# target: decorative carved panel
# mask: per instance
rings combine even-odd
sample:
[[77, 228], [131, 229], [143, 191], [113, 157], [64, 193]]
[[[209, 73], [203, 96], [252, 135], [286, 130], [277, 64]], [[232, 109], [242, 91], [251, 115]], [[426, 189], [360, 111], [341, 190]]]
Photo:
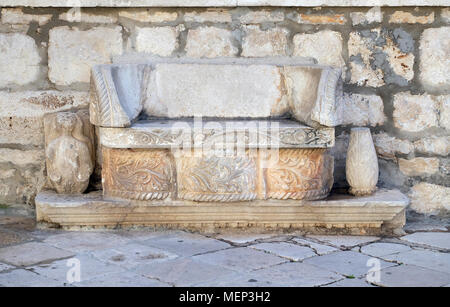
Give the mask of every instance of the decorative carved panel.
[[174, 190], [174, 168], [172, 156], [168, 150], [146, 150], [124, 149], [115, 149], [103, 148], [103, 174], [102, 172], [104, 194], [108, 196], [113, 196], [122, 198], [139, 200], [162, 199], [167, 198]]

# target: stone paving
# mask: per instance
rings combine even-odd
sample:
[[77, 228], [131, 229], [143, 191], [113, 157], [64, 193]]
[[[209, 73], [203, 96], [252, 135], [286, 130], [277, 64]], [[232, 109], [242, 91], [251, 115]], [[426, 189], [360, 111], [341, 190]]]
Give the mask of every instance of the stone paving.
[[110, 286], [141, 286], [156, 287], [187, 286], [322, 286], [327, 287], [430, 286], [437, 287], [450, 285], [450, 234], [447, 224], [422, 227], [415, 225], [416, 232], [411, 231], [401, 238], [386, 238], [363, 236], [329, 236], [303, 235], [299, 233], [279, 234], [245, 234], [241, 233], [209, 234], [190, 233], [185, 231], [123, 230], [73, 232], [58, 230], [36, 229], [32, 219], [23, 217], [8, 217], [0, 215], [0, 286], [47, 286], [51, 287]]

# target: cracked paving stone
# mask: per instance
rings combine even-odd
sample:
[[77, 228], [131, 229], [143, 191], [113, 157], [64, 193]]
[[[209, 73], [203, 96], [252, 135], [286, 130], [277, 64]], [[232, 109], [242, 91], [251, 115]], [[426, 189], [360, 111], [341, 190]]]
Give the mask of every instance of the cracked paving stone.
[[339, 249], [330, 246], [317, 243], [309, 241], [304, 239], [298, 238], [293, 238], [293, 242], [294, 241], [302, 245], [305, 245], [311, 248], [319, 255], [323, 255], [328, 254], [332, 252], [336, 251]]
[[81, 252], [104, 249], [110, 248], [129, 243], [130, 240], [111, 233], [93, 232], [67, 232], [65, 233], [59, 234], [51, 236], [44, 240], [44, 242], [57, 247], [63, 249], [79, 253]]
[[422, 267], [441, 272], [450, 273], [450, 253], [442, 253], [425, 250], [411, 250], [411, 251], [381, 257], [386, 260], [399, 262], [400, 263], [419, 266]]
[[76, 268], [79, 260], [80, 276], [80, 282], [86, 281], [100, 276], [115, 273], [123, 272], [126, 270], [119, 266], [109, 264], [100, 261], [87, 254], [76, 255], [76, 256], [68, 261], [69, 259], [57, 261], [49, 264], [30, 267], [28, 269], [42, 276], [62, 282], [67, 282], [67, 275], [71, 268]]
[[251, 248], [268, 252], [284, 258], [287, 258], [294, 261], [298, 261], [315, 256], [317, 255], [311, 248], [283, 242], [277, 242], [273, 243], [260, 243], [249, 247]]
[[417, 232], [412, 234], [408, 235], [402, 237], [401, 240], [416, 244], [420, 244], [429, 246], [442, 249], [450, 249], [450, 233], [432, 232]]
[[240, 272], [249, 271], [259, 269], [286, 262], [287, 260], [277, 256], [260, 251], [245, 247], [239, 247], [196, 256], [193, 259], [214, 265], [222, 266]]
[[19, 270], [15, 270], [8, 272], [4, 273], [0, 273], [0, 286], [7, 287], [59, 287], [66, 286], [68, 285], [64, 282], [57, 281], [37, 274], [27, 270], [21, 269], [17, 269]]
[[[216, 279], [210, 286], [226, 287], [224, 286], [249, 287], [286, 287], [290, 286], [299, 287], [307, 287], [318, 286], [326, 284], [342, 279], [342, 276], [333, 272], [308, 264], [296, 262], [288, 262], [268, 268], [262, 269], [239, 275], [236, 279]], [[208, 284], [203, 284], [204, 286], [208, 286]]]
[[95, 251], [91, 252], [94, 257], [104, 262], [107, 262], [111, 264], [119, 265], [126, 268], [133, 268], [141, 264], [147, 264], [153, 262], [159, 262], [168, 260], [173, 259], [177, 257], [177, 255], [168, 252], [160, 249], [143, 245], [141, 244], [131, 243], [126, 245], [122, 245], [114, 248], [103, 250]]
[[0, 272], [1, 272], [13, 269], [14, 267], [7, 264], [1, 263], [0, 264]]
[[181, 286], [195, 286], [201, 283], [210, 284], [216, 280], [237, 274], [238, 273], [220, 266], [207, 264], [194, 260], [191, 258], [178, 258], [176, 259], [170, 260], [158, 263], [153, 263], [139, 266], [134, 270], [138, 273], [150, 278], [156, 279], [162, 282], [169, 283], [170, 285]]
[[174, 253], [181, 256], [190, 256], [224, 249], [230, 247], [230, 245], [224, 242], [202, 236], [202, 235], [186, 233], [176, 233], [154, 238], [140, 242], [140, 244], [144, 244], [150, 246], [169, 251], [169, 252]]
[[411, 250], [412, 249], [408, 246], [400, 244], [392, 243], [373, 243], [368, 245], [361, 247], [361, 252], [368, 255], [376, 257], [380, 257], [397, 253], [404, 252]]
[[66, 258], [73, 256], [73, 253], [54, 247], [44, 243], [31, 242], [13, 246], [5, 247], [0, 249], [0, 261], [17, 266], [28, 266], [39, 263], [47, 263], [51, 262], [55, 260]]
[[31, 237], [28, 236], [23, 234], [15, 233], [11, 231], [4, 231], [0, 230], [0, 247], [9, 245], [22, 243], [31, 240]]
[[75, 286], [80, 287], [168, 287], [169, 284], [161, 282], [157, 280], [148, 278], [135, 273], [129, 272], [123, 272], [119, 273], [113, 273], [96, 277], [84, 282], [74, 284]]
[[380, 240], [380, 238], [379, 237], [367, 236], [341, 236], [313, 235], [309, 235], [306, 237], [310, 238], [326, 243], [330, 244], [336, 247], [343, 248], [350, 248], [358, 245], [372, 242]]
[[231, 242], [235, 244], [244, 244], [253, 242], [257, 240], [267, 239], [277, 236], [273, 234], [221, 234], [216, 237], [216, 238]]
[[374, 287], [376, 286], [372, 285], [365, 280], [365, 278], [346, 278], [334, 283], [327, 285], [323, 286], [325, 287]]
[[[320, 256], [307, 259], [303, 262], [313, 265], [335, 272], [342, 274], [346, 276], [352, 276], [356, 277], [365, 276], [368, 272], [373, 266], [367, 261], [374, 258], [356, 252], [350, 251], [342, 251]], [[377, 259], [380, 261], [380, 268], [384, 268], [396, 265], [385, 261]]]
[[392, 267], [381, 270], [380, 282], [376, 281], [373, 284], [386, 287], [438, 287], [446, 285], [450, 282], [450, 274], [440, 272], [412, 265], [402, 265], [400, 266]]

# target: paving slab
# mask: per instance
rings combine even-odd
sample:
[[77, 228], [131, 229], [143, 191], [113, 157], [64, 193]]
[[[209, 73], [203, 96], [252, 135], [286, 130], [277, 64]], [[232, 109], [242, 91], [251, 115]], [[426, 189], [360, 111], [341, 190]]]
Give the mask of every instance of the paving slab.
[[104, 250], [93, 251], [92, 254], [95, 258], [101, 261], [121, 266], [130, 269], [142, 264], [148, 264], [152, 262], [159, 262], [171, 259], [178, 257], [177, 255], [171, 253], [157, 248], [151, 247], [145, 245], [134, 243], [129, 243], [131, 244], [121, 245], [117, 247]]
[[365, 280], [365, 278], [345, 278], [335, 283], [334, 283], [323, 286], [326, 287], [374, 287], [374, 285], [372, 285]]
[[168, 287], [169, 284], [161, 282], [157, 280], [148, 278], [138, 274], [130, 272], [121, 272], [119, 273], [115, 273], [99, 276], [83, 282], [74, 284], [77, 287]]
[[63, 282], [57, 281], [37, 274], [27, 270], [22, 269], [18, 269], [8, 272], [4, 273], [0, 273], [0, 286], [7, 287], [58, 287], [69, 286]]
[[311, 248], [319, 255], [324, 255], [338, 250], [337, 248], [322, 244], [317, 243], [300, 238], [293, 238], [293, 242], [294, 241], [302, 245], [307, 246]]
[[212, 282], [212, 284], [203, 284], [203, 286], [232, 287], [308, 287], [324, 285], [342, 279], [342, 276], [333, 272], [308, 264], [296, 262], [288, 262], [268, 268], [257, 270], [247, 273], [239, 274], [237, 278], [231, 279], [233, 278], [218, 279]]
[[267, 239], [277, 236], [274, 234], [222, 234], [215, 237], [219, 239], [220, 239], [237, 244], [244, 244], [253, 242], [258, 240]]
[[32, 239], [30, 236], [20, 233], [9, 231], [1, 230], [0, 228], [0, 247], [5, 246], [22, 243], [28, 241]]
[[214, 265], [218, 265], [240, 272], [244, 272], [263, 268], [286, 262], [286, 259], [257, 250], [245, 247], [237, 247], [196, 256], [193, 259]]
[[392, 267], [381, 270], [380, 281], [373, 282], [374, 284], [386, 287], [438, 287], [446, 285], [450, 282], [450, 274], [440, 272], [412, 265], [402, 265], [400, 266]]
[[14, 267], [10, 265], [2, 263], [0, 263], [0, 272], [1, 272], [13, 269]]
[[230, 276], [237, 276], [237, 273], [233, 271], [220, 266], [204, 263], [194, 260], [191, 258], [179, 258], [170, 260], [158, 263], [153, 263], [139, 266], [135, 270], [136, 272], [145, 276], [146, 277], [156, 279], [174, 286], [195, 286], [202, 283], [206, 284], [210, 284], [216, 280]]
[[141, 244], [147, 245], [171, 252], [181, 256], [190, 256], [208, 252], [215, 251], [231, 247], [230, 245], [224, 242], [214, 239], [205, 237], [201, 235], [182, 232], [176, 234], [172, 234], [156, 237], [141, 242]]
[[[125, 269], [119, 266], [109, 264], [100, 261], [87, 254], [75, 255], [75, 259], [79, 260], [80, 268], [80, 282], [86, 281], [97, 277], [113, 273], [125, 272]], [[57, 261], [50, 264], [40, 265], [29, 267], [28, 269], [42, 276], [62, 282], [67, 282], [67, 275], [70, 270], [74, 269], [74, 265], [66, 259]], [[72, 284], [76, 284], [79, 282], [75, 282]]]
[[51, 236], [44, 240], [44, 242], [57, 247], [63, 249], [75, 252], [80, 253], [88, 251], [97, 250], [115, 247], [122, 244], [126, 244], [130, 242], [130, 240], [126, 238], [110, 233], [104, 232], [67, 232], [65, 233], [59, 234]]
[[260, 243], [249, 247], [251, 248], [268, 252], [275, 255], [295, 261], [298, 261], [315, 256], [317, 255], [311, 248], [294, 244], [282, 242], [276, 242], [272, 243]]
[[312, 235], [308, 235], [307, 237], [332, 245], [339, 248], [351, 248], [358, 245], [372, 242], [380, 240], [380, 237], [368, 236], [342, 236]]
[[73, 253], [54, 247], [44, 243], [32, 242], [24, 243], [24, 244], [6, 247], [0, 249], [0, 261], [17, 266], [28, 266], [39, 263], [47, 263], [51, 262], [55, 260], [66, 258], [73, 256]]
[[434, 270], [441, 272], [450, 273], [450, 253], [443, 253], [426, 250], [412, 250], [410, 251], [391, 255], [383, 256], [382, 258], [390, 261], [394, 261], [405, 264], [414, 265], [429, 269]]
[[364, 246], [360, 247], [361, 252], [367, 255], [378, 257], [404, 252], [411, 250], [412, 249], [408, 246], [400, 244], [392, 243], [388, 243], [376, 242], [378, 243], [374, 243]]
[[[324, 255], [311, 258], [305, 260], [304, 263], [312, 264], [325, 269], [342, 274], [346, 276], [351, 276], [358, 277], [365, 276], [372, 267], [372, 265], [367, 265], [369, 260], [374, 258], [352, 251], [342, 251]], [[384, 268], [396, 265], [379, 259], [380, 263], [380, 268]]]
[[417, 232], [412, 234], [404, 236], [400, 239], [412, 243], [425, 245], [437, 248], [444, 249], [450, 249], [450, 232]]

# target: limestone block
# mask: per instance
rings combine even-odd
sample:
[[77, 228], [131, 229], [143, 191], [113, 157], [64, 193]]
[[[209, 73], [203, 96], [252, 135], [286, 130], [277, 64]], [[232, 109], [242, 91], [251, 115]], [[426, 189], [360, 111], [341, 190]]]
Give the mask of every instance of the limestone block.
[[442, 96], [438, 96], [438, 98], [437, 98], [440, 102], [440, 108], [439, 125], [444, 128], [448, 130], [450, 130], [450, 95], [444, 95]]
[[433, 184], [422, 182], [414, 185], [409, 194], [411, 201], [410, 207], [414, 210], [420, 213], [433, 214], [437, 214], [444, 210], [450, 210], [450, 204], [448, 200], [450, 199], [450, 188], [448, 187]]
[[389, 21], [389, 23], [398, 23], [419, 24], [426, 24], [433, 23], [435, 18], [434, 17], [434, 12], [429, 13], [431, 14], [425, 15], [420, 15], [416, 16], [409, 12], [401, 11], [396, 11], [390, 16]]
[[393, 103], [394, 107], [393, 118], [395, 127], [405, 131], [414, 132], [418, 132], [430, 128], [438, 126], [438, 112], [439, 104], [435, 97], [427, 94], [418, 95], [414, 95], [409, 92], [394, 94]]
[[286, 55], [288, 30], [280, 28], [276, 28], [265, 30], [261, 30], [259, 26], [253, 25], [249, 25], [243, 27], [244, 35], [242, 45], [242, 56], [247, 57], [254, 57], [277, 56], [282, 56]]
[[370, 125], [371, 126], [383, 125], [386, 119], [384, 112], [384, 108], [383, 101], [380, 96], [374, 95], [366, 95], [350, 93], [344, 93], [342, 103], [343, 110], [341, 111], [342, 115], [342, 124], [345, 125], [366, 126]]
[[400, 159], [398, 160], [400, 171], [407, 176], [429, 176], [434, 174], [439, 171], [439, 159], [435, 158], [426, 158], [418, 157], [410, 160], [404, 159]]
[[3, 8], [1, 12], [2, 12], [1, 17], [1, 22], [4, 24], [28, 24], [32, 22], [37, 22], [40, 26], [44, 25], [49, 22], [53, 15], [47, 14], [43, 14], [35, 15], [23, 13], [22, 8]]
[[359, 12], [351, 12], [350, 15], [352, 22], [352, 26], [363, 24], [361, 25], [365, 25], [373, 23], [381, 23], [383, 19], [383, 14], [381, 11], [380, 7], [373, 7], [366, 12], [367, 13]]
[[301, 13], [296, 15], [295, 20], [297, 23], [304, 24], [345, 24], [347, 20], [343, 14], [325, 15], [303, 14], [302, 15]]
[[82, 193], [87, 187], [89, 183], [89, 179], [94, 169], [95, 154], [94, 145], [94, 130], [89, 121], [89, 115], [87, 110], [82, 110], [77, 112], [62, 112], [46, 115], [44, 119], [45, 139], [45, 149], [47, 173], [50, 185], [59, 193], [70, 194]]
[[178, 32], [175, 27], [144, 27], [146, 28], [136, 27], [136, 49], [138, 52], [149, 53], [161, 56], [170, 56], [173, 52], [178, 46], [177, 38]]
[[103, 152], [102, 178], [103, 182], [103, 191], [105, 196], [111, 196], [129, 199], [141, 200], [160, 199], [166, 198], [174, 192], [175, 181], [175, 177], [174, 173], [175, 169], [173, 159], [168, 150], [147, 150], [125, 149], [112, 149], [104, 147]]
[[313, 200], [325, 198], [330, 191], [333, 184], [333, 158], [327, 154], [324, 149], [281, 149], [279, 150], [260, 151], [260, 160], [259, 164], [262, 168], [265, 191], [262, 191], [260, 197], [265, 198], [282, 199]]
[[241, 24], [259, 24], [265, 22], [280, 22], [284, 20], [284, 15], [282, 11], [267, 10], [263, 9], [264, 10], [253, 10], [249, 12], [246, 13], [239, 18]]
[[168, 11], [162, 11], [158, 9], [154, 9], [152, 8], [148, 9], [140, 8], [130, 8], [124, 9], [119, 11], [119, 17], [127, 18], [136, 21], [146, 23], [150, 22], [155, 23], [171, 22], [176, 20], [178, 16], [178, 12]]
[[96, 23], [106, 24], [117, 23], [118, 19], [117, 15], [110, 11], [106, 12], [101, 12], [100, 14], [96, 14], [95, 11], [90, 10], [88, 11], [81, 9], [80, 11], [75, 13], [70, 12], [64, 12], [59, 15], [59, 19], [70, 22]]
[[243, 152], [231, 153], [223, 151], [219, 155], [217, 152], [207, 151], [202, 153], [194, 152], [178, 151], [174, 153], [177, 170], [177, 181], [178, 197], [181, 199], [199, 201], [209, 201], [232, 202], [237, 201], [252, 200], [257, 197], [257, 156], [253, 150]]
[[450, 154], [450, 136], [441, 136], [443, 137], [436, 136], [432, 136], [434, 137], [425, 138], [415, 141], [414, 144], [415, 150], [420, 153], [423, 153], [433, 155], [437, 155], [446, 156]]
[[374, 134], [373, 137], [375, 148], [379, 157], [385, 159], [396, 160], [396, 154], [402, 154], [407, 155], [414, 152], [414, 147], [413, 143], [407, 140], [402, 140], [389, 135], [385, 132], [381, 132], [377, 134]]
[[203, 57], [207, 58], [220, 57], [226, 57], [235, 56], [239, 50], [233, 43], [232, 31], [215, 27], [200, 27], [196, 29], [191, 29], [188, 31], [186, 47], [186, 54], [190, 57]]
[[346, 161], [346, 177], [350, 187], [349, 192], [354, 195], [371, 195], [376, 189], [376, 185], [378, 181], [378, 176], [379, 170], [377, 156], [369, 128], [351, 128], [350, 139]]
[[419, 65], [420, 71], [420, 81], [427, 90], [439, 90], [444, 91], [450, 89], [450, 71], [447, 69], [450, 62], [449, 53], [450, 55], [450, 27], [441, 27], [439, 28], [430, 28], [423, 31], [420, 40], [420, 61]]
[[24, 34], [14, 33], [8, 34], [0, 33], [0, 48], [1, 52], [0, 63], [0, 69], [3, 73], [0, 76], [0, 88], [15, 85], [24, 85], [36, 81], [39, 75], [41, 58], [39, 54], [35, 41], [30, 37]]
[[310, 57], [315, 58], [319, 64], [339, 67], [343, 67], [345, 64], [342, 54], [342, 37], [340, 33], [335, 31], [326, 30], [311, 34], [296, 34], [293, 39], [294, 47], [294, 56]]
[[225, 9], [208, 8], [206, 11], [190, 11], [184, 13], [184, 20], [188, 22], [197, 22], [202, 23], [206, 22], [221, 23], [231, 23], [232, 19], [231, 14], [229, 10]]
[[71, 28], [64, 26], [51, 29], [49, 33], [49, 47], [48, 51], [49, 63], [49, 80], [58, 85], [68, 85], [78, 82], [89, 82], [90, 78], [90, 71], [92, 66], [98, 64], [111, 63], [111, 56], [122, 54], [122, 28], [118, 26], [113, 28], [99, 27], [84, 31], [77, 28]]
[[44, 155], [42, 150], [28, 150], [24, 151], [16, 149], [0, 148], [0, 163], [11, 163], [18, 166], [22, 167], [31, 164], [36, 164], [44, 160]]
[[441, 9], [441, 18], [444, 22], [449, 23], [450, 21], [450, 9], [448, 8], [445, 8]]

